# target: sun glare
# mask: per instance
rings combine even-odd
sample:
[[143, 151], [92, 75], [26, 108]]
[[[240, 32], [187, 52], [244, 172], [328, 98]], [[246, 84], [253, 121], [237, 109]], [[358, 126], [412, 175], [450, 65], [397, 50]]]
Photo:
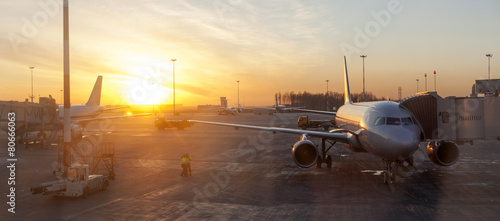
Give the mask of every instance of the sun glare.
[[166, 71], [169, 66], [161, 62], [150, 59], [134, 57], [132, 58], [129, 57], [125, 59], [129, 62], [129, 65], [124, 65], [124, 72], [128, 75], [124, 81], [123, 95], [127, 98], [129, 104], [136, 105], [153, 105], [164, 104], [171, 101], [172, 89], [166, 84], [172, 80]]
[[152, 84], [147, 86], [141, 85], [137, 85], [131, 88], [130, 90], [126, 91], [129, 103], [129, 104], [142, 105], [161, 104], [166, 103], [169, 97], [168, 95], [171, 94], [171, 89], [157, 84], [152, 83]]
[[165, 86], [151, 78], [130, 77], [126, 83], [125, 81], [126, 86], [123, 91], [124, 95], [127, 99], [129, 104], [141, 105], [164, 104], [170, 100], [170, 94], [172, 94], [172, 89]]

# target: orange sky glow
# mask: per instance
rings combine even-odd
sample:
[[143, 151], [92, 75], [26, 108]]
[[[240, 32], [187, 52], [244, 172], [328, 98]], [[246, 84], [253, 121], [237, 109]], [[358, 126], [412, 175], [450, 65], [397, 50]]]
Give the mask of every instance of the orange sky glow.
[[[275, 93], [288, 91], [322, 93], [326, 91], [326, 79], [330, 80], [329, 90], [335, 92], [343, 93], [343, 56], [347, 55], [352, 92], [362, 92], [362, 60], [358, 55], [365, 54], [366, 89], [379, 97], [398, 98], [398, 87], [402, 87], [404, 97], [415, 95], [418, 78], [421, 92], [425, 86], [424, 72], [428, 74], [428, 90], [434, 90], [433, 70], [437, 71], [437, 91], [442, 96], [468, 96], [475, 80], [488, 78], [488, 61], [485, 54], [491, 53], [491, 78], [500, 78], [500, 43], [497, 39], [500, 35], [500, 2], [491, 0], [478, 2], [468, 1], [362, 1], [355, 3], [348, 1], [328, 2], [288, 1], [205, 1], [201, 2], [179, 1], [84, 1], [70, 0], [70, 20], [71, 100], [73, 104], [85, 104], [98, 74], [103, 76], [102, 105], [143, 104], [172, 104], [172, 58], [175, 58], [176, 103], [191, 106], [203, 104], [218, 104], [221, 96], [227, 97], [231, 106], [237, 106], [237, 81], [240, 81], [240, 103], [245, 106], [273, 105]], [[54, 0], [21, 0], [0, 2], [0, 37], [0, 100], [25, 100], [31, 92], [30, 66], [34, 66], [34, 93], [36, 97], [52, 95], [60, 104], [63, 76], [62, 5]]]

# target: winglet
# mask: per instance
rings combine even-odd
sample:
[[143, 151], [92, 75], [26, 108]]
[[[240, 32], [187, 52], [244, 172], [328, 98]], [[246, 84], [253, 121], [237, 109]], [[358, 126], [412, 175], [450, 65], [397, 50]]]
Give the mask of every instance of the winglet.
[[85, 104], [88, 106], [99, 106], [100, 104], [101, 94], [102, 80], [102, 76], [98, 76], [98, 77], [95, 84], [91, 94], [87, 103]]
[[352, 104], [352, 100], [351, 98], [349, 86], [348, 73], [346, 61], [346, 57], [344, 55], [344, 86], [345, 90], [344, 94], [345, 100], [345, 104]]

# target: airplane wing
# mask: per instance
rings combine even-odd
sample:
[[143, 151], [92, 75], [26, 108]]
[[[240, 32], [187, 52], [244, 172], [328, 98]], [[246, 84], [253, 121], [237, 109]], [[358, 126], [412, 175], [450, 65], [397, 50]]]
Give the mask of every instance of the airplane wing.
[[105, 108], [104, 112], [105, 111], [109, 111], [113, 110], [124, 109], [129, 108], [129, 106], [124, 106], [122, 107], [117, 107], [109, 108]]
[[136, 117], [147, 116], [154, 115], [151, 113], [147, 113], [149, 114], [145, 114], [129, 115], [111, 116], [107, 117], [103, 117], [87, 118], [76, 119], [72, 119], [72, 123], [86, 123], [92, 121], [100, 120], [113, 119], [121, 118]]
[[335, 115], [336, 117], [336, 112], [324, 111], [315, 110], [305, 109], [295, 109], [295, 111], [309, 112], [313, 113], [326, 114], [331, 115]]
[[233, 127], [236, 129], [242, 128], [258, 130], [270, 131], [274, 133], [279, 132], [296, 134], [309, 136], [313, 137], [326, 138], [328, 139], [346, 143], [349, 143], [349, 140], [354, 138], [353, 134], [349, 133], [344, 133], [336, 132], [333, 129], [332, 132], [310, 131], [305, 130], [293, 129], [289, 128], [271, 127], [267, 127], [247, 125], [235, 124], [215, 122], [204, 121], [194, 120], [188, 120], [189, 122], [207, 124], [216, 125], [220, 126]]

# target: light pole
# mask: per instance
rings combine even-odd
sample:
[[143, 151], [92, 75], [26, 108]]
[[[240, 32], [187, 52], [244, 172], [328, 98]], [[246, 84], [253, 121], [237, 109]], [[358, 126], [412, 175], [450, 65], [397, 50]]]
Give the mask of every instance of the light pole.
[[425, 91], [427, 91], [427, 74], [425, 73], [424, 77], [425, 75]]
[[360, 56], [363, 60], [363, 101], [365, 101], [365, 68], [364, 61], [367, 56], [368, 55], [360, 55]]
[[33, 93], [33, 71], [34, 67], [29, 67], [31, 70], [31, 94], [30, 99], [31, 97], [31, 103], [33, 103], [34, 94]]
[[436, 72], [434, 69], [434, 84], [435, 90], [437, 93], [436, 82]]
[[69, 45], [69, 11], [68, 0], [64, 0], [63, 3], [63, 57], [64, 64], [63, 66], [64, 74], [64, 88], [63, 86], [64, 94], [64, 121], [63, 134], [64, 138], [63, 155], [63, 160], [64, 170], [63, 177], [67, 177], [68, 168], [71, 164], [71, 159], [72, 157], [71, 152], [72, 148], [71, 123], [70, 86], [70, 68]]
[[238, 96], [238, 109], [240, 107], [239, 94], [239, 81], [240, 83], [239, 79], [237, 82]]
[[419, 79], [416, 79], [417, 85], [417, 94], [419, 91]]
[[398, 101], [401, 102], [402, 98], [402, 87], [398, 87]]
[[62, 89], [60, 90], [61, 94], [60, 96], [61, 96], [60, 104], [63, 105], [62, 94], [63, 94], [63, 90]]
[[486, 55], [488, 58], [488, 73], [489, 79], [491, 79], [490, 76], [490, 59], [492, 56], [492, 54], [486, 54]]
[[173, 63], [173, 112], [174, 116], [176, 115], [175, 108], [175, 63], [176, 59], [171, 59], [171, 60]]
[[329, 91], [328, 86], [329, 80], [326, 80], [327, 89], [326, 94], [326, 100], [327, 98], [326, 105], [327, 105], [326, 108], [327, 112], [329, 109], [329, 104], [328, 93]]

